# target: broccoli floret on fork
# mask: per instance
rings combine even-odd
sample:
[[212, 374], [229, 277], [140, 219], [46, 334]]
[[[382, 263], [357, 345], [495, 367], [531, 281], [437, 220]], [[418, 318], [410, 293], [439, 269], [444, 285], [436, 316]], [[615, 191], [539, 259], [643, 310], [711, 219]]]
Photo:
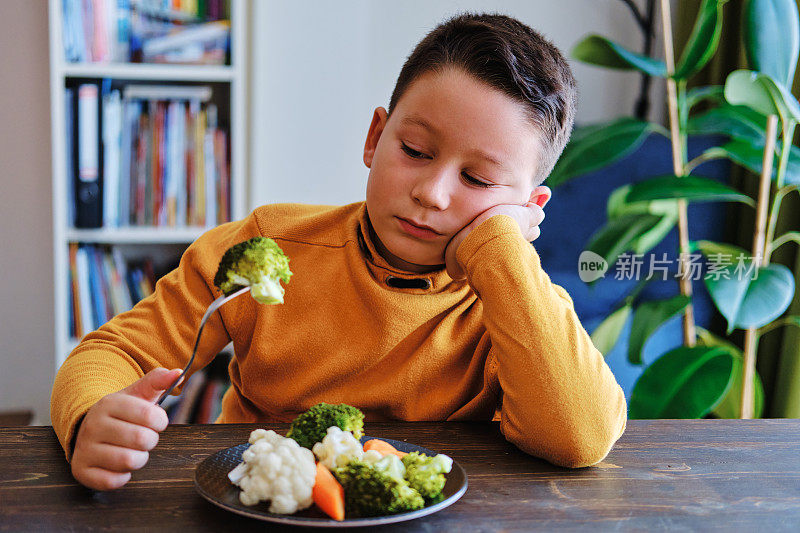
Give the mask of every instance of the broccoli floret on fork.
[[227, 296], [232, 294], [245, 287], [250, 287], [253, 298], [260, 303], [267, 304], [278, 304], [283, 303], [284, 290], [279, 281], [288, 282], [292, 274], [289, 268], [288, 259], [277, 244], [271, 239], [263, 237], [255, 237], [237, 244], [227, 250], [220, 261], [213, 283]]

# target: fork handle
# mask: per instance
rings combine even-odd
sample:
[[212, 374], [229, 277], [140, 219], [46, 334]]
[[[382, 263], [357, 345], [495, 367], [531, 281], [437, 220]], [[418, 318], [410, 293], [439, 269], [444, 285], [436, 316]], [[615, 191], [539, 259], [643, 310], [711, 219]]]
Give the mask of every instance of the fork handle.
[[166, 398], [175, 388], [188, 371], [192, 364], [197, 352], [203, 330], [206, 323], [213, 314], [216, 311], [225, 303], [242, 294], [249, 291], [251, 287], [247, 286], [227, 296], [223, 295], [219, 297], [211, 303], [202, 317], [196, 339], [190, 359], [179, 376], [159, 398], [156, 404], [160, 406]]

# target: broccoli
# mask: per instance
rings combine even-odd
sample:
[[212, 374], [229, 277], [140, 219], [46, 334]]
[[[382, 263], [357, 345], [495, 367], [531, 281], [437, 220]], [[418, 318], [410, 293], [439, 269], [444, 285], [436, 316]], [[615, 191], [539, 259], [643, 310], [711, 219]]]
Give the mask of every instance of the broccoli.
[[428, 501], [438, 499], [446, 483], [445, 473], [449, 473], [452, 467], [452, 459], [446, 455], [440, 453], [433, 457], [413, 451], [401, 459], [406, 468], [405, 477], [411, 487], [418, 491]]
[[231, 247], [227, 250], [220, 261], [213, 283], [227, 296], [247, 286], [251, 287], [251, 294], [256, 301], [265, 304], [274, 304], [283, 303], [284, 290], [278, 280], [288, 282], [292, 273], [289, 269], [288, 259], [277, 244], [271, 239], [263, 237], [255, 237]]
[[364, 415], [358, 408], [345, 404], [335, 404], [319, 403], [298, 416], [293, 420], [286, 436], [295, 440], [303, 447], [311, 449], [315, 443], [321, 442], [326, 435], [328, 427], [337, 426], [344, 431], [350, 431], [357, 440], [363, 436], [363, 427]]
[[418, 492], [410, 487], [406, 480], [398, 476], [396, 471], [388, 465], [369, 464], [355, 458], [345, 466], [334, 469], [333, 474], [344, 487], [346, 516], [360, 517], [377, 516], [417, 510], [423, 508], [425, 504], [424, 500]]

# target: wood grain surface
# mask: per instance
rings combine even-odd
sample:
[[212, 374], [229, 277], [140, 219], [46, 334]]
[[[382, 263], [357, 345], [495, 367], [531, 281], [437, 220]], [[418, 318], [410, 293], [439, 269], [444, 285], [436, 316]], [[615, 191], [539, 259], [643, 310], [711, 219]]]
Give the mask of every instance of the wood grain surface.
[[[382, 528], [386, 531], [436, 532], [566, 530], [655, 530], [800, 531], [800, 420], [656, 420], [628, 422], [627, 430], [606, 459], [595, 467], [572, 470], [560, 468], [521, 452], [503, 439], [497, 423], [372, 423], [366, 428], [368, 435], [407, 441], [450, 455], [467, 470], [470, 486], [464, 497], [454, 505], [431, 516]], [[112, 530], [173, 531], [303, 531], [295, 527], [283, 527], [231, 514], [205, 501], [193, 489], [194, 466], [215, 451], [245, 442], [252, 428], [263, 427], [285, 433], [287, 424], [179, 425], [166, 429], [146, 466], [121, 490], [99, 493], [83, 488], [74, 481], [51, 427], [0, 427], [0, 531]]]

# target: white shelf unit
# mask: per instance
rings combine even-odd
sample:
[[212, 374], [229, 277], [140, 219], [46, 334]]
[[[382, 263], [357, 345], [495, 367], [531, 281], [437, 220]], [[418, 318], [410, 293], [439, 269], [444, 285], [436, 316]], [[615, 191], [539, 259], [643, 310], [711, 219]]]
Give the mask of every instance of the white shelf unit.
[[68, 198], [66, 158], [65, 90], [70, 79], [107, 79], [143, 82], [213, 83], [227, 85], [229, 100], [227, 104], [230, 141], [230, 214], [232, 221], [246, 216], [248, 183], [247, 131], [246, 100], [247, 82], [248, 0], [230, 0], [231, 30], [231, 64], [224, 66], [207, 66], [124, 63], [100, 63], [82, 64], [70, 63], [65, 60], [62, 36], [62, 0], [49, 0], [50, 78], [51, 113], [53, 220], [54, 298], [54, 362], [56, 371], [80, 340], [69, 336], [69, 242], [112, 244], [126, 249], [126, 256], [148, 255], [164, 261], [176, 259], [184, 249], [208, 228], [182, 228], [130, 227], [115, 229], [74, 229], [68, 224]]

